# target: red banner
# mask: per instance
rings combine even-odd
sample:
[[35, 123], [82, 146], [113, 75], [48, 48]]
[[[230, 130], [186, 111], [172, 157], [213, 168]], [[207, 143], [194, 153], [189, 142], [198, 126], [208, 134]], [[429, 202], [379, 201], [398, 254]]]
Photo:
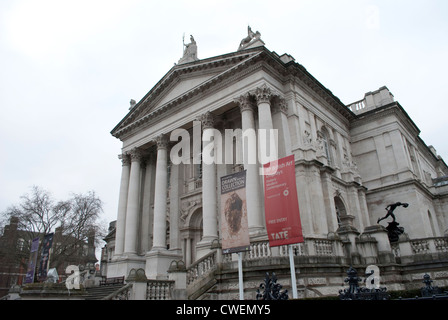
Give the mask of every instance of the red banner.
[[295, 174], [295, 167], [294, 154], [270, 163], [263, 165], [264, 172], [265, 208], [265, 216], [269, 242], [271, 247], [304, 242], [301, 225], [298, 201]]

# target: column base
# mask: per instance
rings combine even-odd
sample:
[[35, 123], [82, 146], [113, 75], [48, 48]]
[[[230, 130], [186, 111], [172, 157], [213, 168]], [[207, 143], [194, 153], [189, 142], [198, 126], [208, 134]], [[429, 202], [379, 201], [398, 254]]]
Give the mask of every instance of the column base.
[[268, 239], [267, 230], [263, 227], [250, 227], [249, 230], [249, 234], [250, 240], [251, 242], [256, 241], [263, 241]]
[[[212, 237], [206, 237], [208, 238], [203, 238], [201, 241], [196, 244], [196, 260], [200, 259], [201, 258], [211, 252], [212, 248], [212, 245], [215, 240], [216, 243], [217, 239], [218, 238]], [[194, 261], [191, 262], [194, 263]]]
[[121, 276], [127, 277], [131, 269], [137, 269], [145, 267], [145, 258], [141, 256], [135, 254], [133, 255], [123, 254], [119, 256], [114, 256], [113, 260], [107, 264], [107, 268], [106, 277], [110, 278], [113, 277], [123, 277]]
[[182, 259], [182, 256], [175, 252], [170, 251], [164, 248], [154, 248], [145, 255], [146, 262], [145, 271], [148, 279], [165, 280], [169, 279], [168, 278], [168, 270], [172, 261]]

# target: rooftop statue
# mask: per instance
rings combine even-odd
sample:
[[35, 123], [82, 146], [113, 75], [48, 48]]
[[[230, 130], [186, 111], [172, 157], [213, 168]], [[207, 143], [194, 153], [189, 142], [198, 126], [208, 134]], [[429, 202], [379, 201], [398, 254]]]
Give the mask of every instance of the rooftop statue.
[[261, 35], [259, 31], [256, 31], [255, 33], [252, 31], [250, 26], [248, 26], [248, 33], [247, 37], [243, 38], [240, 43], [239, 47], [237, 51], [242, 50], [248, 47], [254, 43], [258, 40], [259, 40], [260, 44], [264, 46], [264, 42], [260, 39]]
[[178, 62], [178, 64], [181, 64], [195, 61], [199, 60], [197, 57], [197, 45], [195, 40], [193, 36], [191, 34], [190, 36], [190, 40], [191, 42], [187, 44], [184, 43], [184, 51], [183, 56]]

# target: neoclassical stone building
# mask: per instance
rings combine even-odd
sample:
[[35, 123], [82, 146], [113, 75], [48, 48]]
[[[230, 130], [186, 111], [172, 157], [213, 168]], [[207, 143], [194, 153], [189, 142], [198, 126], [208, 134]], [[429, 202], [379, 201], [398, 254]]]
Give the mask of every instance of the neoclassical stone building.
[[[231, 135], [225, 133], [256, 129], [278, 129], [276, 145], [279, 157], [294, 154], [298, 199], [305, 242], [294, 247], [299, 297], [335, 295], [344, 284], [345, 272], [350, 264], [362, 269], [371, 263], [380, 266], [382, 283], [390, 289], [402, 289], [420, 285], [423, 272], [432, 272], [432, 278], [448, 285], [448, 167], [432, 146], [427, 146], [419, 136], [419, 129], [386, 87], [365, 94], [362, 100], [349, 105], [343, 103], [288, 54], [279, 55], [267, 49], [258, 32], [254, 33], [249, 29], [248, 37], [243, 39], [237, 51], [206, 59], [198, 59], [196, 42], [185, 49], [184, 57], [137, 103], [131, 101], [131, 109], [112, 131], [112, 135], [123, 142], [121, 158], [122, 170], [117, 219], [104, 248], [103, 269], [107, 277], [127, 276], [131, 269], [143, 268], [148, 279], [166, 280], [175, 266], [186, 275], [184, 290], [187, 298], [235, 298], [237, 294], [237, 269], [234, 255], [222, 255], [220, 247], [220, 177], [246, 169], [247, 197], [246, 201], [251, 244], [251, 251], [244, 254], [245, 297], [251, 300], [265, 273], [275, 271], [285, 288], [290, 285], [289, 270], [285, 247], [269, 248], [264, 219], [263, 177], [259, 173], [260, 162], [247, 164], [239, 156], [248, 143], [239, 134]], [[407, 208], [397, 208], [395, 215], [404, 231], [398, 241], [390, 242], [386, 228], [388, 219], [377, 223], [378, 219], [386, 214], [385, 206], [398, 201], [410, 204]], [[179, 164], [173, 163], [171, 157], [173, 149], [183, 137], [175, 134], [176, 129], [185, 129], [191, 138], [189, 155], [182, 154], [184, 161]], [[201, 151], [211, 144], [216, 147], [218, 134], [226, 147], [215, 163], [201, 162]], [[202, 134], [206, 133], [216, 138], [201, 141]]]

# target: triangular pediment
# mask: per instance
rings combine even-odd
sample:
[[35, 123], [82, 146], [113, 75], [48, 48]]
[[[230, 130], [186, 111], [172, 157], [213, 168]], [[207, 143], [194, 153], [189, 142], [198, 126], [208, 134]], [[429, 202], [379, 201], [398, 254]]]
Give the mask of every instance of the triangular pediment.
[[150, 106], [146, 108], [138, 117], [144, 116], [149, 113], [154, 111], [168, 103], [173, 100], [183, 95], [187, 92], [205, 83], [212, 78], [218, 75], [227, 69], [217, 68], [216, 70], [215, 68], [211, 70], [206, 70], [202, 72], [199, 71], [180, 75], [172, 81], [168, 87], [160, 93], [158, 97], [152, 100]]
[[135, 105], [121, 122], [110, 132], [114, 135], [121, 130], [139, 121], [144, 118], [150, 117], [154, 113], [162, 112], [166, 107], [171, 105], [177, 101], [184, 101], [205, 88], [209, 88], [214, 85], [217, 81], [228, 73], [232, 72], [240, 65], [255, 57], [260, 52], [257, 50], [247, 50], [247, 51], [238, 52], [197, 61], [186, 64], [176, 65]]

